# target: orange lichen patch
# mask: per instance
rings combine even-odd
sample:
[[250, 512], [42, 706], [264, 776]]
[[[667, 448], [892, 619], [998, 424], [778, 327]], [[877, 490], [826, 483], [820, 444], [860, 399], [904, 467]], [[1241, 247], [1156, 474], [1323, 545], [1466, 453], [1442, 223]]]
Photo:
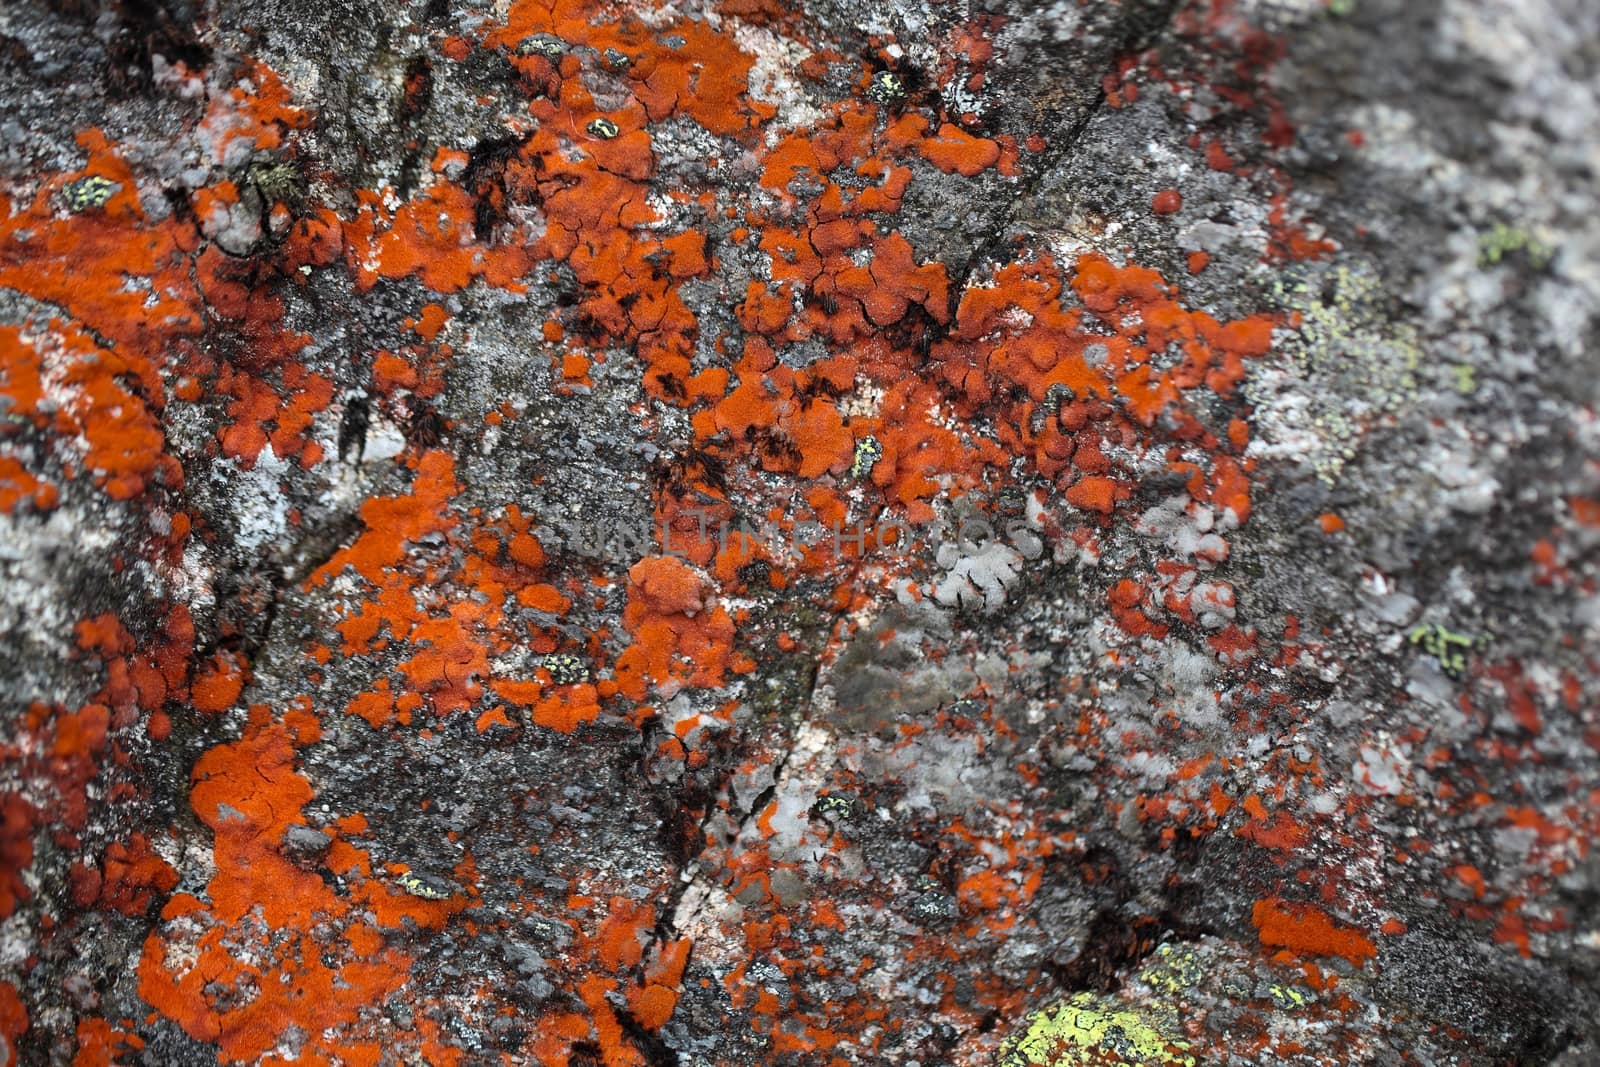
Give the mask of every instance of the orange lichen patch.
[[190, 801], [199, 819], [214, 831], [218, 873], [209, 889], [213, 915], [237, 918], [259, 906], [269, 924], [278, 925], [309, 917], [316, 909], [318, 878], [294, 868], [279, 857], [276, 847], [287, 827], [299, 817], [300, 808], [313, 797], [309, 784], [295, 772], [292, 739], [287, 730], [253, 710], [252, 728], [241, 741], [211, 749], [195, 765]]
[[589, 378], [590, 360], [585, 356], [575, 353], [569, 353], [562, 358], [561, 369], [561, 376], [567, 381], [592, 387], [593, 383]]
[[920, 146], [921, 154], [937, 168], [947, 173], [958, 173], [967, 177], [973, 177], [997, 163], [1001, 155], [1001, 146], [994, 141], [976, 137], [949, 123], [943, 123], [934, 137], [923, 141]]
[[615, 987], [615, 981], [602, 978], [598, 975], [591, 975], [580, 982], [579, 993], [583, 1002], [590, 1010], [594, 1033], [598, 1040], [604, 1063], [609, 1067], [627, 1067], [642, 1062], [637, 1052], [623, 1040], [623, 1029], [606, 997]]
[[134, 1035], [113, 1027], [107, 1020], [97, 1018], [81, 1019], [76, 1029], [77, 1051], [72, 1062], [73, 1067], [111, 1067], [132, 1058], [146, 1046], [144, 1040]]
[[1450, 869], [1450, 873], [1471, 891], [1476, 899], [1483, 899], [1486, 892], [1486, 885], [1481, 872], [1475, 866], [1463, 864]]
[[939, 263], [917, 264], [910, 243], [897, 232], [872, 240], [872, 257], [867, 267], [845, 267], [834, 272], [834, 288], [838, 295], [859, 299], [868, 320], [876, 326], [888, 326], [900, 322], [911, 306], [921, 306], [937, 322], [946, 321], [948, 305], [948, 278], [944, 265]]
[[32, 863], [34, 852], [33, 836], [35, 813], [31, 804], [19, 793], [0, 794], [0, 919], [8, 918], [15, 910], [18, 903], [27, 899], [31, 894], [22, 876]]
[[581, 725], [596, 720], [601, 713], [597, 687], [587, 684], [578, 684], [558, 688], [547, 696], [536, 701], [532, 708], [532, 719], [538, 725], [564, 733], [571, 733]]
[[[101, 133], [89, 130], [78, 138], [91, 157], [85, 172], [116, 182], [121, 189], [98, 209], [64, 215], [54, 210], [55, 182], [22, 211], [7, 202], [0, 223], [0, 283], [63, 308], [91, 334], [58, 324], [31, 341], [45, 353], [52, 380], [74, 397], [57, 416], [57, 423], [71, 422], [89, 444], [88, 466], [116, 499], [137, 496], [156, 477], [174, 487], [181, 485], [181, 470], [163, 451], [160, 416], [167, 397], [162, 371], [181, 359], [189, 375], [175, 383], [178, 397], [199, 399], [201, 377], [217, 374], [216, 391], [234, 398], [229, 410], [234, 422], [219, 435], [226, 451], [251, 463], [270, 439], [278, 454], [312, 464], [320, 454], [306, 436], [312, 414], [326, 407], [332, 388], [284, 362], [310, 340], [281, 330], [283, 308], [256, 265], [232, 258], [211, 247], [194, 256], [200, 235], [177, 215], [153, 222], [142, 213], [131, 170]], [[194, 193], [195, 210], [207, 227], [239, 197], [231, 183], [223, 182]], [[252, 145], [274, 145], [288, 117], [267, 98], [259, 129], [237, 132]], [[225, 364], [189, 341], [209, 315], [214, 333], [234, 355]], [[281, 387], [266, 379], [282, 375]]]
[[1324, 912], [1312, 905], [1285, 902], [1280, 898], [1272, 897], [1257, 901], [1253, 908], [1252, 919], [1263, 945], [1284, 948], [1302, 955], [1339, 956], [1357, 966], [1376, 956], [1376, 946], [1370, 939], [1357, 930], [1337, 924]]
[[1313, 237], [1307, 232], [1307, 225], [1303, 220], [1291, 221], [1288, 216], [1288, 196], [1281, 193], [1273, 198], [1273, 206], [1268, 219], [1269, 224], [1268, 259], [1275, 262], [1313, 260], [1323, 259], [1332, 255], [1339, 248], [1334, 242], [1325, 238]]
[[9, 456], [0, 455], [0, 511], [12, 515], [26, 501], [41, 512], [51, 509], [60, 497], [54, 485], [41, 481], [28, 472], [21, 461]]
[[390, 212], [382, 195], [370, 190], [357, 190], [359, 213], [343, 227], [348, 259], [360, 287], [369, 290], [380, 277], [399, 278], [414, 275], [427, 287], [439, 293], [456, 292], [478, 277], [498, 287], [512, 288], [533, 263], [531, 251], [521, 243], [486, 247], [474, 235], [474, 202], [469, 192], [457, 186], [440, 182]]
[[1246, 809], [1252, 818], [1236, 830], [1236, 835], [1251, 841], [1265, 848], [1283, 852], [1293, 852], [1305, 845], [1311, 836], [1309, 828], [1298, 822], [1283, 811], [1273, 813], [1269, 816], [1256, 797], [1252, 796], [1246, 800]]
[[[1210, 433], [1189, 410], [1185, 393], [1201, 387], [1227, 396], [1244, 376], [1243, 360], [1263, 354], [1271, 344], [1272, 319], [1262, 316], [1227, 324], [1182, 307], [1159, 273], [1135, 266], [1119, 267], [1097, 254], [1080, 258], [1070, 278], [1071, 289], [1086, 310], [1062, 306], [1063, 278], [1049, 259], [1001, 267], [992, 285], [969, 288], [962, 296], [951, 337], [932, 346], [939, 375], [958, 392], [961, 412], [995, 412], [1000, 441], [1013, 453], [1028, 456], [1041, 472], [1056, 480], [1069, 503], [1108, 517], [1123, 497], [1138, 476], [1136, 468], [1118, 469], [1103, 444], [1148, 449], [1180, 440], [1197, 460], [1210, 459], [1210, 468], [1185, 460], [1194, 499], [1233, 508], [1238, 519], [1249, 517], [1247, 470], [1225, 452], [1249, 441], [1243, 426]], [[1150, 354], [1177, 345], [1183, 359], [1169, 370], [1155, 371]], [[1124, 622], [1143, 628], [1124, 606]], [[1164, 415], [1173, 429], [1157, 429]]]
[[459, 602], [450, 606], [446, 615], [415, 621], [403, 636], [419, 650], [397, 666], [407, 680], [409, 692], [429, 696], [440, 713], [464, 710], [475, 704], [482, 691], [479, 681], [489, 675], [488, 648], [473, 635], [489, 620], [487, 608], [479, 604]]
[[75, 831], [83, 829], [88, 819], [87, 784], [99, 771], [99, 759], [106, 753], [111, 722], [111, 712], [104, 704], [88, 704], [74, 711], [35, 704], [30, 710], [28, 728], [48, 738], [49, 772], [57, 791], [55, 812], [57, 824]]
[[790, 286], [782, 287], [777, 295], [772, 294], [765, 285], [758, 281], [750, 281], [745, 298], [735, 310], [742, 326], [751, 333], [775, 335], [787, 322], [792, 308], [792, 301], [789, 297]]
[[231, 653], [219, 652], [199, 671], [190, 686], [191, 703], [197, 710], [208, 713], [218, 713], [235, 705], [242, 691], [247, 676], [243, 666]]
[[1537, 699], [1538, 693], [1537, 689], [1524, 672], [1522, 664], [1515, 660], [1492, 664], [1488, 669], [1488, 673], [1500, 686], [1504, 695], [1505, 706], [1511, 717], [1523, 731], [1535, 735], [1543, 732], [1544, 724]]
[[854, 451], [854, 443], [836, 407], [828, 402], [817, 402], [783, 418], [779, 425], [800, 452], [796, 471], [801, 478], [813, 479], [829, 471], [841, 472], [849, 463]]
[[229, 338], [235, 357], [219, 363], [202, 353], [191, 359], [184, 368], [196, 374], [215, 372], [218, 392], [235, 398], [227, 410], [234, 423], [218, 434], [226, 452], [252, 465], [269, 438], [280, 458], [300, 456], [304, 465], [311, 465], [303, 453], [315, 447], [307, 437], [311, 416], [331, 403], [332, 383], [311, 375], [292, 359], [312, 341], [310, 337], [282, 329], [286, 307], [280, 294], [263, 287], [258, 266], [209, 247], [196, 257], [194, 275], [213, 322], [213, 331]]
[[681, 614], [692, 616], [706, 607], [709, 584], [703, 576], [677, 557], [647, 557], [630, 568], [630, 610], [634, 613], [630, 621], [640, 621], [650, 614]]
[[736, 438], [747, 436], [754, 429], [771, 426], [776, 420], [777, 406], [772, 403], [770, 390], [752, 374], [716, 404], [714, 416], [715, 429], [731, 434]]
[[0, 1067], [16, 1067], [20, 1060], [18, 1045], [23, 1034], [28, 1030], [30, 1022], [28, 1012], [14, 985], [6, 981], [0, 981], [0, 1038], [4, 1038], [0, 1045], [6, 1055], [0, 1061]]
[[268, 66], [252, 59], [240, 62], [233, 85], [227, 92], [211, 97], [207, 114], [200, 124], [200, 132], [211, 151], [213, 163], [235, 167], [257, 149], [274, 149], [282, 145], [284, 131], [309, 127], [312, 116], [292, 104], [289, 90]]
[[1210, 498], [1218, 507], [1231, 510], [1241, 523], [1250, 517], [1251, 509], [1249, 491], [1250, 485], [1243, 466], [1228, 456], [1218, 456], [1214, 466], [1214, 489]]
[[180, 893], [163, 910], [164, 925], [147, 938], [139, 968], [141, 996], [198, 1040], [213, 1042], [228, 1060], [249, 1060], [265, 1055], [293, 1024], [306, 1036], [305, 1052], [366, 1062], [378, 1053], [374, 1042], [353, 1039], [365, 1012], [401, 985], [409, 960], [393, 948], [365, 957], [350, 954], [336, 959], [336, 950], [313, 939], [311, 932], [316, 925], [349, 923], [353, 906], [315, 874], [288, 862], [280, 848], [283, 836], [313, 792], [294, 768], [294, 734], [257, 708], [242, 739], [210, 750], [195, 765], [191, 802], [198, 817], [213, 831], [216, 868], [205, 901]]
[[1506, 809], [1506, 822], [1513, 827], [1534, 831], [1539, 844], [1548, 846], [1561, 844], [1571, 839], [1575, 835], [1573, 830], [1550, 819], [1535, 808], [1526, 806], [1517, 806]]
[[553, 614], [564, 614], [571, 605], [570, 600], [553, 587], [542, 583], [534, 583], [524, 587], [517, 592], [516, 599], [522, 606]]
[[1530, 940], [1530, 923], [1521, 915], [1510, 911], [1501, 917], [1491, 936], [1496, 944], [1509, 944], [1515, 947], [1522, 958], [1526, 959], [1532, 957], [1532, 948]]
[[1138, 637], [1150, 636], [1159, 639], [1165, 637], [1168, 632], [1166, 625], [1152, 621], [1141, 607], [1149, 600], [1149, 591], [1140, 583], [1132, 579], [1122, 579], [1108, 592], [1108, 603], [1113, 616], [1119, 627], [1131, 635]]
[[[782, 336], [800, 338], [812, 333], [840, 345], [874, 335], [879, 328], [907, 321], [912, 308], [919, 309], [931, 322], [942, 323], [948, 318], [948, 275], [942, 263], [917, 263], [911, 245], [898, 232], [881, 236], [872, 224], [839, 219], [822, 223], [803, 234], [774, 228], [767, 230], [761, 244], [773, 258], [773, 279], [804, 287], [816, 300], [808, 302], [802, 317], [788, 324]], [[858, 264], [852, 254], [858, 250], [870, 251], [870, 258]], [[762, 324], [765, 333], [777, 336], [775, 322]]]
[[388, 680], [380, 679], [372, 690], [360, 693], [349, 702], [345, 708], [346, 712], [360, 717], [376, 728], [398, 719], [403, 724], [409, 724], [409, 715], [403, 712], [397, 715], [395, 698], [390, 691]]
[[440, 303], [428, 303], [422, 308], [420, 314], [414, 319], [408, 319], [407, 324], [416, 331], [422, 339], [430, 343], [436, 341], [451, 317], [448, 312]]
[[153, 850], [146, 834], [134, 833], [126, 845], [115, 841], [107, 848], [102, 865], [101, 905], [129, 915], [143, 915], [158, 894], [166, 895], [178, 884], [177, 872]]
[[685, 684], [706, 687], [721, 685], [728, 666], [734, 638], [734, 624], [724, 607], [710, 605], [708, 580], [682, 561], [672, 557], [649, 557], [631, 568], [628, 601], [622, 620], [636, 640], [618, 657], [613, 670], [619, 692], [636, 701], [644, 700], [651, 683], [673, 691]]
[[[108, 614], [81, 621], [75, 629], [76, 644], [84, 653], [101, 661], [105, 671], [105, 684], [95, 695], [96, 704], [80, 710], [80, 714], [91, 713], [98, 717], [107, 707], [111, 710], [117, 729], [131, 724], [140, 710], [150, 711], [153, 720], [168, 698], [184, 699], [194, 638], [193, 624], [186, 606], [178, 604], [169, 606], [164, 626], [142, 647], [135, 647], [134, 641], [116, 617]], [[70, 810], [76, 810], [77, 799], [63, 800]], [[80, 765], [73, 773], [76, 778], [89, 772]]]
[[[124, 501], [138, 495], [159, 475], [173, 488], [182, 487], [181, 468], [163, 453], [165, 439], [157, 417], [144, 400], [129, 391], [122, 382], [125, 377], [138, 378], [140, 369], [115, 353], [100, 348], [86, 333], [54, 320], [49, 333], [26, 338], [18, 327], [0, 328], [0, 355], [4, 355], [4, 377], [0, 379], [0, 394], [13, 398], [12, 413], [50, 429], [66, 441], [88, 443], [81, 461], [111, 498]], [[52, 395], [61, 399], [47, 416], [40, 407], [43, 379], [50, 379]]]
[[412, 363], [400, 356], [390, 352], [379, 352], [374, 356], [372, 369], [373, 383], [379, 391], [391, 394], [399, 390], [416, 388], [420, 382], [420, 376]]
[[631, 1013], [639, 1024], [650, 1030], [657, 1030], [669, 1021], [676, 1006], [678, 998], [678, 992], [666, 985], [651, 983], [629, 992], [628, 1000]]
[[[653, 163], [643, 123], [685, 113], [713, 128], [734, 132], [768, 112], [723, 94], [732, 72], [749, 68], [729, 39], [696, 22], [673, 23], [675, 33], [692, 38], [713, 53], [725, 53], [726, 63], [714, 70], [687, 50], [665, 47], [661, 24], [593, 25], [584, 6], [562, 2], [554, 11], [521, 3], [511, 15], [511, 27], [490, 35], [491, 42], [512, 49], [526, 33], [555, 32], [571, 43], [615, 48], [630, 58], [625, 73], [637, 101], [604, 116], [628, 131], [611, 139], [588, 132], [599, 113], [571, 55], [555, 63], [542, 56], [515, 59], [526, 77], [537, 67], [538, 84], [528, 108], [540, 125], [515, 154], [468, 192], [448, 185], [417, 221], [427, 240], [409, 234], [403, 243], [383, 246], [358, 233], [368, 251], [360, 269], [370, 276], [417, 272], [430, 287], [454, 289], [478, 271], [492, 284], [509, 285], [535, 260], [563, 260], [576, 274], [583, 296], [573, 315], [586, 334], [598, 326], [622, 344], [634, 343], [648, 366], [647, 385], [658, 397], [681, 397], [682, 379], [688, 376], [695, 320], [675, 288], [678, 281], [704, 270], [704, 236], [690, 233], [663, 235], [644, 229], [659, 222], [646, 197]], [[495, 221], [520, 204], [537, 205], [547, 223], [538, 241], [488, 244]], [[708, 107], [708, 100], [721, 100], [728, 110]], [[373, 199], [367, 212], [376, 218], [380, 205]]]
[[17, 327], [0, 327], [0, 394], [8, 399], [8, 410], [15, 417], [39, 418], [39, 406], [44, 397], [44, 370], [42, 354]]
[[[603, 54], [610, 48], [629, 58], [626, 73], [629, 88], [653, 123], [677, 113], [685, 114], [713, 133], [724, 136], [738, 135], [774, 113], [773, 107], [751, 100], [746, 94], [747, 78], [755, 58], [740, 50], [729, 33], [716, 31], [704, 22], [684, 19], [645, 19], [629, 16], [614, 20], [596, 19], [590, 5], [580, 0], [556, 0], [555, 4], [532, 0], [516, 0], [508, 12], [505, 26], [489, 35], [488, 42], [512, 50], [524, 39], [537, 33], [550, 33], [574, 45], [586, 45]], [[683, 42], [675, 47], [662, 42], [674, 36]], [[561, 74], [566, 74], [566, 60], [561, 61]]]
[[1175, 214], [1182, 209], [1182, 197], [1177, 189], [1167, 189], [1157, 193], [1152, 199], [1151, 206], [1153, 213], [1163, 216]]
[[53, 198], [73, 176], [61, 176], [45, 186], [30, 205], [21, 206], [0, 195], [0, 284], [61, 307], [94, 334], [111, 341], [146, 395], [158, 405], [164, 393], [153, 363], [169, 340], [199, 332], [198, 298], [188, 274], [187, 255], [199, 240], [193, 229], [173, 219], [151, 224], [140, 210], [133, 173], [100, 131], [87, 131], [77, 139], [90, 155], [85, 172], [116, 182], [121, 188], [99, 210], [63, 216], [54, 209]]
[[502, 707], [496, 706], [478, 716], [474, 724], [477, 733], [483, 734], [498, 727], [511, 729], [514, 725], [507, 715], [506, 710]]
[[457, 520], [449, 512], [449, 502], [458, 488], [454, 478], [454, 461], [448, 453], [435, 450], [424, 453], [416, 462], [416, 475], [410, 493], [406, 496], [373, 498], [362, 505], [361, 514], [365, 529], [355, 542], [332, 557], [310, 577], [309, 584], [314, 586], [327, 582], [349, 566], [369, 582], [382, 587], [386, 578], [405, 557], [407, 542], [414, 542], [429, 534], [442, 534], [454, 529]]
[[1107, 514], [1113, 510], [1118, 490], [1118, 485], [1115, 480], [1103, 477], [1085, 477], [1080, 479], [1067, 489], [1064, 495], [1068, 502], [1078, 507]]
[[937, 415], [942, 401], [936, 387], [918, 378], [905, 378], [886, 392], [880, 407], [877, 437], [884, 452], [871, 471], [871, 480], [904, 508], [910, 522], [926, 522], [935, 516], [929, 501], [942, 491], [957, 494], [978, 486], [986, 467], [1005, 462], [1004, 452], [989, 439], [964, 437], [945, 427]]
[[654, 908], [649, 905], [637, 903], [623, 897], [615, 897], [609, 901], [607, 914], [593, 939], [598, 962], [607, 969], [612, 971], [636, 966], [641, 960], [655, 917]]

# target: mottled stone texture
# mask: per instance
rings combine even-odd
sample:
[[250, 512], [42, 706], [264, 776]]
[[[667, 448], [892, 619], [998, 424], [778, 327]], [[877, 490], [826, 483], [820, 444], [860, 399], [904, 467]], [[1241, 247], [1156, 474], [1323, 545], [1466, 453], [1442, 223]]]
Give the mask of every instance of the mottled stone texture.
[[9, 0], [0, 17], [0, 1064], [690, 1065], [1589, 1064], [1600, 1062], [1596, 831], [1600, 826], [1600, 374], [1600, 8], [1588, 0], [969, 0], [965, 3], [742, 0]]

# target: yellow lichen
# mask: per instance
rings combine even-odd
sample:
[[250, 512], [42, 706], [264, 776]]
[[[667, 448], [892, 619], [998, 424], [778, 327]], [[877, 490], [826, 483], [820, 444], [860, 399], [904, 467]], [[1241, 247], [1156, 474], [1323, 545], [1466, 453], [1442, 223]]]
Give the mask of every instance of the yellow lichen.
[[1172, 996], [1176, 996], [1194, 987], [1203, 975], [1203, 967], [1197, 954], [1191, 950], [1179, 948], [1165, 943], [1156, 948], [1153, 959], [1139, 974], [1139, 980], [1151, 988]]
[[1453, 631], [1441, 625], [1431, 623], [1416, 626], [1407, 634], [1410, 643], [1420, 646], [1425, 653], [1433, 657], [1444, 672], [1452, 677], [1460, 677], [1466, 669], [1468, 653], [1488, 646], [1487, 639]]
[[1025, 1027], [1002, 1046], [998, 1067], [1063, 1067], [1120, 1062], [1142, 1064], [1151, 1067], [1193, 1067], [1195, 1061], [1190, 1043], [1171, 1034], [1176, 1025], [1175, 1013], [1152, 1014], [1132, 1009], [1111, 999], [1089, 993], [1079, 993], [1066, 1000], [1027, 1015]]
[[435, 901], [447, 899], [452, 895], [449, 891], [427, 881], [412, 872], [404, 872], [398, 878], [398, 883], [405, 892], [411, 895], [422, 899]]
[[1310, 994], [1295, 987], [1273, 983], [1268, 985], [1267, 990], [1268, 994], [1278, 1007], [1291, 1010], [1304, 1007], [1312, 1001]]
[[1386, 306], [1390, 298], [1377, 273], [1369, 267], [1338, 266], [1295, 283], [1277, 282], [1272, 290], [1275, 299], [1297, 327], [1276, 346], [1277, 374], [1256, 374], [1246, 382], [1246, 395], [1268, 418], [1267, 436], [1272, 436], [1272, 419], [1309, 438], [1309, 455], [1304, 456], [1324, 483], [1335, 484], [1366, 430], [1409, 405], [1418, 394], [1417, 371], [1423, 359], [1415, 329], [1395, 323]]
[[1520, 252], [1525, 255], [1530, 266], [1537, 270], [1543, 270], [1553, 257], [1553, 250], [1536, 236], [1521, 228], [1500, 224], [1489, 232], [1479, 236], [1479, 266], [1486, 268], [1497, 265], [1510, 254]]

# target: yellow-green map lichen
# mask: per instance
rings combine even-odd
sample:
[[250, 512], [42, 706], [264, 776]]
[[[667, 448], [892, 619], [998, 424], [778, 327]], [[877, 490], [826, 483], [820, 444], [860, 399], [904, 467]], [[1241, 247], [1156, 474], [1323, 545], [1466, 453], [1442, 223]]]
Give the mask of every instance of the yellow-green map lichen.
[[1549, 265], [1554, 253], [1551, 248], [1534, 235], [1521, 228], [1499, 224], [1491, 231], [1480, 236], [1478, 262], [1481, 267], [1490, 267], [1498, 264], [1510, 254], [1520, 252], [1524, 254], [1530, 266], [1537, 270], [1542, 270]]
[[422, 899], [435, 901], [447, 899], [452, 895], [449, 889], [445, 888], [435, 880], [423, 878], [412, 872], [404, 872], [397, 879], [401, 888], [408, 894]]
[[1335, 484], [1367, 428], [1399, 411], [1418, 396], [1417, 374], [1423, 358], [1415, 330], [1392, 322], [1387, 307], [1389, 297], [1378, 274], [1370, 268], [1342, 266], [1315, 271], [1296, 283], [1278, 282], [1271, 295], [1293, 326], [1275, 347], [1276, 364], [1252, 374], [1244, 389], [1261, 414], [1262, 454], [1277, 454], [1309, 464], [1324, 483]]
[[1459, 677], [1466, 671], [1466, 653], [1487, 646], [1486, 638], [1455, 632], [1438, 624], [1422, 624], [1413, 628], [1408, 635], [1410, 643], [1420, 646], [1425, 653], [1433, 657], [1444, 672], [1452, 677]]
[[1191, 1044], [1174, 1034], [1177, 1025], [1176, 1012], [1134, 1010], [1108, 997], [1081, 992], [1064, 1001], [1029, 1014], [1021, 1032], [1008, 1039], [1001, 1049], [998, 1067], [1068, 1067], [1119, 1062], [1160, 1067], [1195, 1067]]
[[1169, 996], [1175, 997], [1194, 987], [1204, 975], [1204, 969], [1199, 957], [1193, 950], [1162, 943], [1154, 952], [1152, 960], [1139, 974], [1139, 980], [1151, 988]]

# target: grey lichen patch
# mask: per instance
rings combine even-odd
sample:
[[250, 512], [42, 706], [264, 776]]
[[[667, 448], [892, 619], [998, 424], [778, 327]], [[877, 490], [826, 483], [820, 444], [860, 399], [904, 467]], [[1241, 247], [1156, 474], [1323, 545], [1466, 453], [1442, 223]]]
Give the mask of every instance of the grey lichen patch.
[[929, 926], [955, 920], [959, 915], [959, 906], [956, 898], [947, 892], [937, 879], [921, 875], [912, 887], [916, 891], [909, 904], [909, 909], [916, 921]]
[[517, 47], [518, 54], [526, 56], [540, 55], [552, 60], [558, 60], [567, 52], [567, 43], [560, 38], [550, 34], [537, 34], [520, 42]]
[[1204, 977], [1205, 970], [1198, 954], [1192, 949], [1165, 943], [1155, 949], [1149, 962], [1138, 974], [1139, 981], [1167, 996], [1177, 996], [1193, 988]]
[[291, 206], [299, 204], [305, 197], [305, 182], [299, 170], [291, 164], [276, 162], [253, 165], [250, 170], [250, 179], [266, 203], [282, 202]]
[[1394, 320], [1387, 310], [1387, 294], [1378, 275], [1369, 267], [1340, 265], [1303, 277], [1300, 281], [1275, 283], [1272, 294], [1289, 325], [1276, 345], [1273, 365], [1256, 371], [1246, 383], [1245, 393], [1258, 410], [1259, 437], [1252, 447], [1252, 454], [1293, 460], [1310, 466], [1325, 484], [1336, 484], [1365, 432], [1414, 402], [1418, 394], [1417, 372], [1423, 357], [1414, 327]]
[[764, 662], [760, 679], [753, 679], [747, 691], [747, 703], [758, 721], [795, 721], [804, 716], [817, 671], [817, 666], [811, 653], [802, 651], [794, 654], [774, 654]]

